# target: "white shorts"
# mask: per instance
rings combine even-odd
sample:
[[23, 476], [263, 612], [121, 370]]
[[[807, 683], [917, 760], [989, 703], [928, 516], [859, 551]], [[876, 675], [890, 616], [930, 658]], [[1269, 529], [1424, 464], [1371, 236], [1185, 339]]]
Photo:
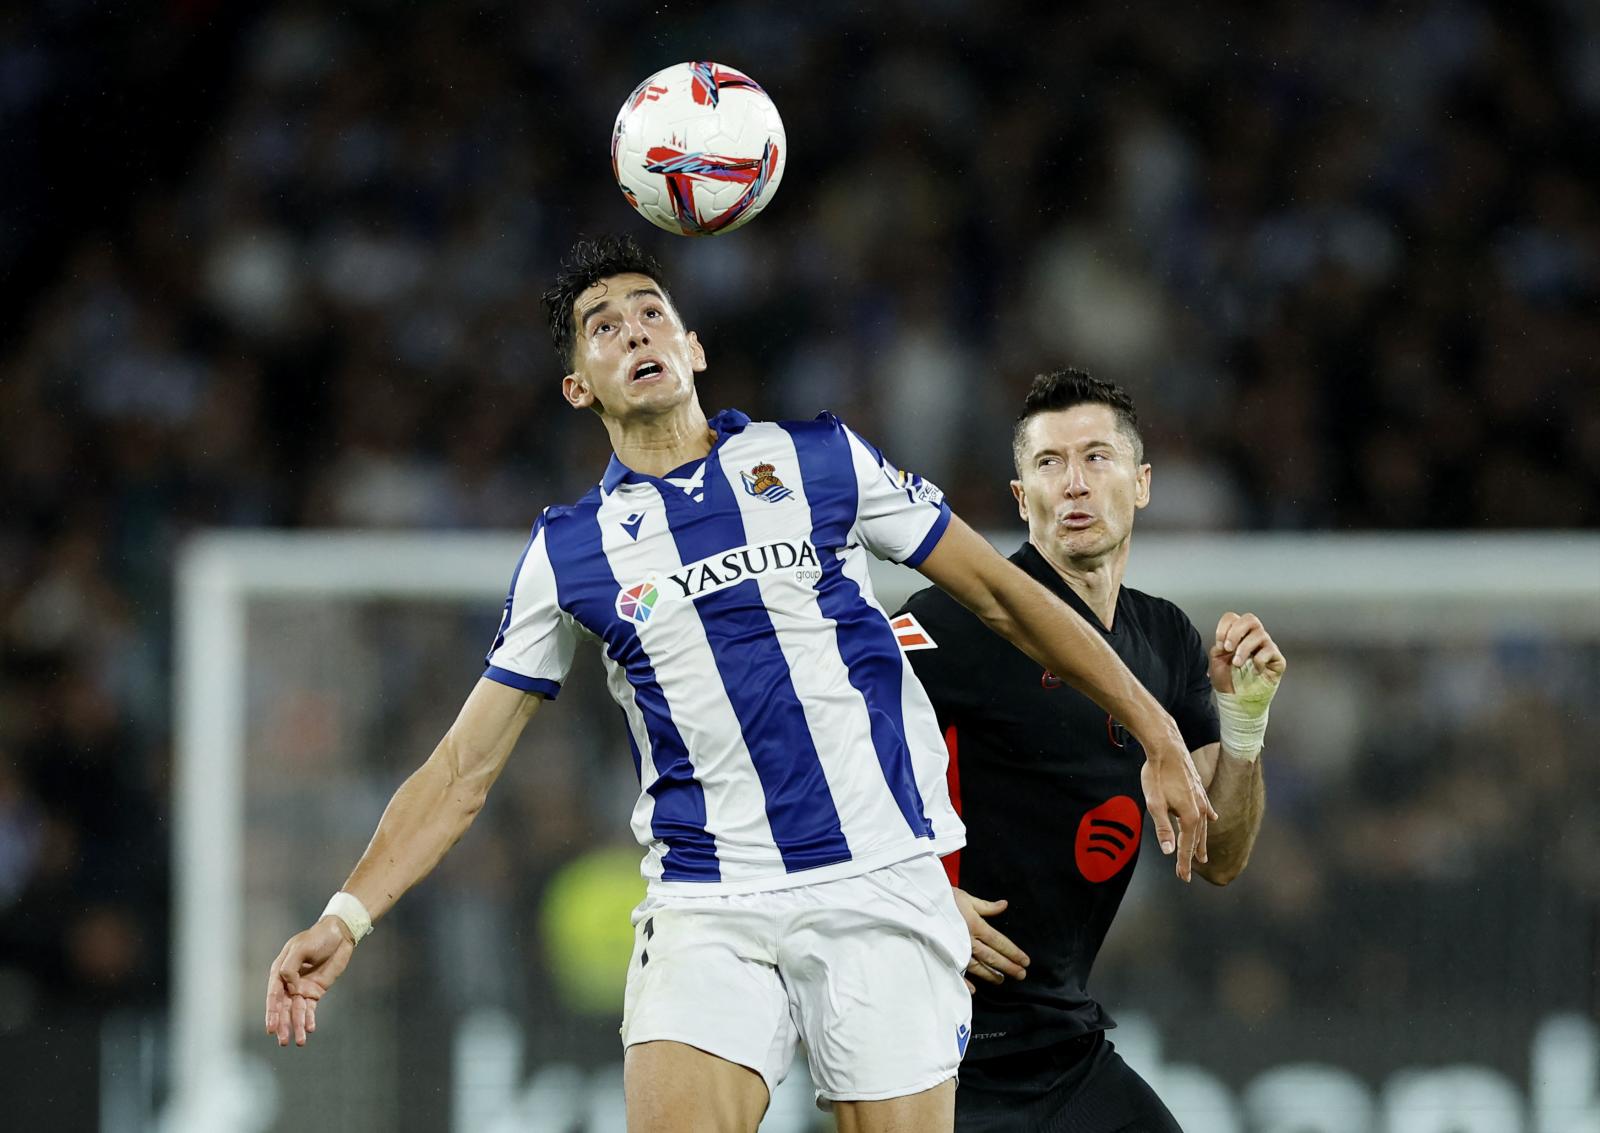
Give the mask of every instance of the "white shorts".
[[938, 858], [925, 855], [859, 876], [761, 893], [704, 896], [651, 895], [634, 911], [635, 945], [628, 973], [622, 1030], [623, 1047], [661, 1039], [681, 1042], [759, 1072], [771, 1092], [784, 1078], [802, 1040], [819, 1102], [880, 1100], [919, 1093], [955, 1076], [970, 1033], [971, 1001], [962, 974], [970, 958], [970, 937]]

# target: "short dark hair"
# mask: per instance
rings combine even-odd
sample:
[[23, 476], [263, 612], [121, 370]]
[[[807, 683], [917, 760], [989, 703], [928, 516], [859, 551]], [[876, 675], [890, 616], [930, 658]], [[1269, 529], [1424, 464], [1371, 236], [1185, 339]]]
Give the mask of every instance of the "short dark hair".
[[1013, 430], [1013, 448], [1014, 462], [1020, 476], [1024, 455], [1023, 448], [1027, 423], [1040, 413], [1069, 409], [1082, 404], [1100, 404], [1108, 406], [1115, 412], [1118, 426], [1133, 444], [1135, 463], [1142, 464], [1144, 460], [1144, 446], [1138, 428], [1137, 412], [1130, 396], [1120, 386], [1095, 378], [1080, 369], [1066, 368], [1037, 375], [1032, 382]]
[[541, 297], [546, 308], [555, 349], [563, 367], [570, 371], [573, 361], [577, 336], [574, 308], [576, 300], [581, 293], [605, 278], [626, 273], [642, 274], [652, 279], [670, 301], [667, 282], [659, 262], [641, 248], [631, 236], [606, 235], [594, 239], [578, 241], [562, 262], [555, 280]]

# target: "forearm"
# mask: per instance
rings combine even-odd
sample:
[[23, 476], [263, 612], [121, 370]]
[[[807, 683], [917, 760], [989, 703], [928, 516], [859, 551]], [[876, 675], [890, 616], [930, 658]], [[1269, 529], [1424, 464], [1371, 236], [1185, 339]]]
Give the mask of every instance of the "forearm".
[[1202, 877], [1216, 885], [1226, 885], [1237, 877], [1246, 867], [1264, 815], [1265, 787], [1261, 759], [1246, 760], [1228, 752], [1219, 745], [1212, 745], [1211, 749], [1215, 754], [1215, 767], [1207, 791], [1220, 817], [1211, 823], [1208, 830], [1208, 861], [1195, 867]]
[[408, 890], [428, 875], [468, 828], [484, 803], [487, 791], [454, 773], [449, 755], [450, 738], [446, 736], [433, 755], [405, 781], [390, 800], [370, 842], [342, 888], [359, 899], [375, 922]]
[[406, 780], [388, 803], [374, 836], [343, 887], [361, 901], [374, 922], [410, 888], [425, 878], [472, 824], [528, 721], [536, 714], [544, 698], [512, 689], [487, 679], [480, 679], [453, 725], [426, 762]]
[[1180, 739], [1175, 722], [1095, 629], [1036, 581], [1019, 573], [1020, 580], [1008, 580], [994, 589], [993, 607], [978, 613], [988, 625], [1065, 682], [1091, 698], [1150, 748], [1158, 735]]

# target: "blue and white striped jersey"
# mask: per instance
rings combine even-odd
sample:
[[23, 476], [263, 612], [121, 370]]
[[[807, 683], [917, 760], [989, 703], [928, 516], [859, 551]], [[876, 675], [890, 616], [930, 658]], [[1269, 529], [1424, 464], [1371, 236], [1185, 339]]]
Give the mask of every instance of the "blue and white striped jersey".
[[647, 852], [642, 869], [653, 890], [703, 893], [759, 891], [859, 874], [924, 852], [947, 853], [964, 844], [964, 828], [951, 806], [945, 779], [946, 753], [929, 700], [904, 657], [868, 579], [867, 553], [916, 566], [934, 546], [951, 519], [941, 491], [918, 476], [898, 470], [830, 413], [812, 422], [758, 423], [731, 409], [711, 419], [717, 438], [709, 455], [659, 479], [629, 470], [614, 457], [601, 483], [573, 506], [545, 509], [518, 564], [485, 676], [520, 689], [556, 697], [581, 637], [599, 639], [611, 693], [623, 711], [641, 787], [631, 826]]

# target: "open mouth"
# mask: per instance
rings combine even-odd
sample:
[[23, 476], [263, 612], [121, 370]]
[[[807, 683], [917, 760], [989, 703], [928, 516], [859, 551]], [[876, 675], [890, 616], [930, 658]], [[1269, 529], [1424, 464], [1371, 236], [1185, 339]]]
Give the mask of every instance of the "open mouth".
[[645, 360], [637, 364], [633, 369], [629, 380], [635, 382], [657, 377], [664, 373], [664, 369], [660, 363], [654, 360]]

